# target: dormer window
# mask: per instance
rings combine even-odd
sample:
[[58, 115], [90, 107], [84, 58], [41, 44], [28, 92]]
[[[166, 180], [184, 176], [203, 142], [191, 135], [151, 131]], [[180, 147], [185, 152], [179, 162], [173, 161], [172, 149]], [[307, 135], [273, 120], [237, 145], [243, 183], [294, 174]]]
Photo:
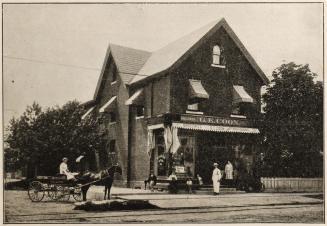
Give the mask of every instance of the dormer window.
[[223, 60], [222, 55], [222, 51], [221, 47], [220, 47], [217, 45], [216, 44], [213, 48], [212, 53], [212, 65], [210, 66], [216, 67], [225, 68], [225, 65], [221, 64], [224, 62], [222, 62]]

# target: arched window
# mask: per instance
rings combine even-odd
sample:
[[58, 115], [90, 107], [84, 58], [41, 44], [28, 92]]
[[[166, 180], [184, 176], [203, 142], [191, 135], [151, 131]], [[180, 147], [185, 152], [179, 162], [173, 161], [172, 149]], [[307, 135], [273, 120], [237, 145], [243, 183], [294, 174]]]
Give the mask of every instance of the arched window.
[[216, 65], [220, 65], [221, 50], [219, 46], [217, 45], [216, 44], [213, 48], [213, 64]]

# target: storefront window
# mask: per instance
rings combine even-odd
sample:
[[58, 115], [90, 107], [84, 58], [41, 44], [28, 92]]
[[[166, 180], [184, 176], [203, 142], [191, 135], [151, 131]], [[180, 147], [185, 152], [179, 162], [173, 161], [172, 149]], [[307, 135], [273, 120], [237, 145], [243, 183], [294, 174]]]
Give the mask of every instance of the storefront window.
[[194, 141], [194, 137], [189, 137], [187, 138], [181, 138], [180, 141], [181, 145], [179, 149], [174, 153], [172, 157], [173, 159], [173, 166], [175, 169], [177, 174], [178, 173], [185, 174], [189, 176], [194, 176], [194, 144], [193, 146]]
[[156, 132], [156, 154], [156, 168], [157, 176], [167, 176], [167, 169], [168, 171], [167, 162], [167, 155], [165, 151], [165, 144], [163, 134], [163, 130], [161, 130]]

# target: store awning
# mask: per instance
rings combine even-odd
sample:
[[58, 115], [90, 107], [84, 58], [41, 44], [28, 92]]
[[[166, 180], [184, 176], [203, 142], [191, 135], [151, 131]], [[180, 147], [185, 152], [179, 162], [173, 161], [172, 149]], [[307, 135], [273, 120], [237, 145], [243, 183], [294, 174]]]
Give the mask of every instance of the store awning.
[[233, 103], [253, 103], [253, 99], [245, 90], [243, 86], [235, 85], [233, 87]]
[[89, 109], [81, 118], [83, 120], [94, 110], [95, 106], [94, 106], [90, 108]]
[[136, 91], [125, 103], [125, 105], [134, 105], [143, 106], [144, 104], [144, 94], [143, 89], [140, 89]]
[[110, 110], [115, 104], [117, 97], [115, 96], [113, 96], [109, 101], [102, 106], [99, 110], [100, 113], [104, 112], [106, 110]]
[[220, 126], [216, 125], [197, 124], [179, 123], [174, 123], [173, 122], [172, 127], [184, 129], [193, 130], [205, 131], [218, 132], [237, 133], [260, 134], [258, 133], [260, 133], [258, 129], [257, 128], [239, 127]]
[[208, 94], [202, 85], [200, 80], [197, 80], [189, 79], [189, 98], [192, 102], [196, 102], [210, 98]]

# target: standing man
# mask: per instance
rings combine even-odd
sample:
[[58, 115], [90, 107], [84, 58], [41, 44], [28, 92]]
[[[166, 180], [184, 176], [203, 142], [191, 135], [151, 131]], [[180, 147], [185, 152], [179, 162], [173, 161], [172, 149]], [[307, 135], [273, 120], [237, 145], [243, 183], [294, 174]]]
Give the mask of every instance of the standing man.
[[225, 167], [225, 173], [226, 177], [225, 178], [227, 182], [227, 185], [230, 186], [232, 185], [233, 177], [233, 166], [229, 160]]
[[213, 186], [214, 194], [215, 195], [219, 195], [220, 184], [221, 176], [222, 178], [221, 173], [221, 172], [218, 168], [218, 163], [215, 163], [213, 164], [214, 168], [212, 175]]

